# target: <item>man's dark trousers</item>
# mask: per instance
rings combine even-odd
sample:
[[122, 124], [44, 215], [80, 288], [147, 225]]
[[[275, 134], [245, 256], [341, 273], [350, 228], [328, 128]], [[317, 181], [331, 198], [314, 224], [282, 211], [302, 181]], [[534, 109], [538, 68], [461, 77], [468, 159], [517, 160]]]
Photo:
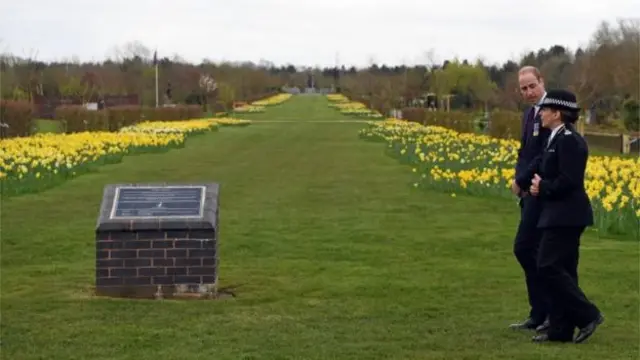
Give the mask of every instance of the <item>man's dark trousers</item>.
[[545, 294], [547, 288], [542, 282], [537, 270], [537, 257], [542, 236], [542, 231], [537, 227], [539, 217], [542, 207], [539, 199], [530, 195], [526, 195], [521, 200], [521, 217], [516, 236], [514, 246], [514, 253], [524, 272], [528, 294], [528, 298], [531, 308], [529, 316], [532, 321], [538, 325], [542, 324], [549, 314], [549, 299]]
[[[550, 301], [548, 297], [544, 295], [546, 287], [541, 284], [537, 268], [537, 261], [538, 251], [542, 236], [542, 232], [538, 227], [538, 222], [542, 208], [540, 199], [526, 194], [520, 200], [521, 214], [521, 219], [519, 223], [514, 245], [514, 254], [524, 271], [529, 301], [531, 306], [530, 319], [536, 325], [542, 324], [549, 314]], [[535, 107], [530, 107], [523, 112], [521, 142], [521, 146], [518, 152], [518, 160], [516, 164], [516, 181], [524, 193], [529, 189], [524, 185], [530, 183], [530, 179], [523, 178], [528, 174], [526, 170], [535, 158], [543, 153], [550, 135], [550, 130], [542, 126], [540, 117], [535, 115]]]

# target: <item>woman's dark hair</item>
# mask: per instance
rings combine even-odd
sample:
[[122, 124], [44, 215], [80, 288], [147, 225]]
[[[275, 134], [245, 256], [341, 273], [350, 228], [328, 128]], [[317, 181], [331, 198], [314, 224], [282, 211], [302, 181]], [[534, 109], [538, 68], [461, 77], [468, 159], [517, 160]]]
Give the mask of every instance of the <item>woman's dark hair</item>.
[[562, 122], [572, 124], [576, 123], [579, 118], [579, 112], [575, 111], [564, 110], [560, 110], [561, 118]]

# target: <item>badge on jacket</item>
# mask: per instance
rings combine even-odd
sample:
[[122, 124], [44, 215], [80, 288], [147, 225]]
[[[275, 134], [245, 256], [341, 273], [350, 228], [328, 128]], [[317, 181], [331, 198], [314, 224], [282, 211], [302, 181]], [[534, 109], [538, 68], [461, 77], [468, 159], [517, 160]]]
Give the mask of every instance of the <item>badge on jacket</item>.
[[538, 136], [539, 134], [539, 132], [540, 124], [536, 122], [535, 124], [534, 122], [533, 136]]

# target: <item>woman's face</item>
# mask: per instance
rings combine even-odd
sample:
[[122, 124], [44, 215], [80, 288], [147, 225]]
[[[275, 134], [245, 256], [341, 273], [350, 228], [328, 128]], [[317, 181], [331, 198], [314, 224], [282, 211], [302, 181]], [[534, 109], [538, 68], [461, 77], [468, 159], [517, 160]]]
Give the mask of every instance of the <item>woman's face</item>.
[[541, 108], [540, 111], [541, 122], [543, 127], [548, 128], [552, 128], [560, 124], [561, 120], [559, 111], [548, 108]]

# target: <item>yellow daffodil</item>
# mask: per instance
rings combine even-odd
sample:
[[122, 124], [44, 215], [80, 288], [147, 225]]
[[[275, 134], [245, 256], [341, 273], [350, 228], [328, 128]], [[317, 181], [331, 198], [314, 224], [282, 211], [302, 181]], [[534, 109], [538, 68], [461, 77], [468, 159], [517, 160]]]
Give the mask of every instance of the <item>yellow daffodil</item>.
[[119, 162], [124, 155], [135, 152], [145, 151], [151, 148], [167, 148], [183, 146], [187, 136], [214, 130], [221, 126], [241, 126], [250, 124], [250, 121], [227, 118], [215, 118], [180, 121], [148, 121], [124, 128], [117, 132], [85, 132], [69, 134], [59, 134], [49, 133], [26, 137], [4, 139], [0, 141], [0, 180], [3, 184], [3, 192], [8, 193], [22, 192], [39, 189], [56, 182], [61, 177], [71, 177], [87, 171], [92, 167], [101, 164]]
[[[506, 197], [511, 196], [510, 185], [514, 177], [519, 141], [493, 138], [485, 135], [458, 132], [443, 127], [422, 125], [404, 120], [390, 118], [380, 122], [369, 122], [369, 127], [360, 132], [361, 138], [386, 141], [391, 152], [412, 165], [414, 172], [420, 173], [421, 182], [428, 184], [433, 188], [441, 188], [446, 191], [461, 189], [470, 194], [492, 194]], [[585, 189], [593, 205], [597, 226], [602, 230], [609, 230], [625, 233], [636, 233], [640, 225], [640, 159], [611, 156], [590, 156], [586, 170]]]

